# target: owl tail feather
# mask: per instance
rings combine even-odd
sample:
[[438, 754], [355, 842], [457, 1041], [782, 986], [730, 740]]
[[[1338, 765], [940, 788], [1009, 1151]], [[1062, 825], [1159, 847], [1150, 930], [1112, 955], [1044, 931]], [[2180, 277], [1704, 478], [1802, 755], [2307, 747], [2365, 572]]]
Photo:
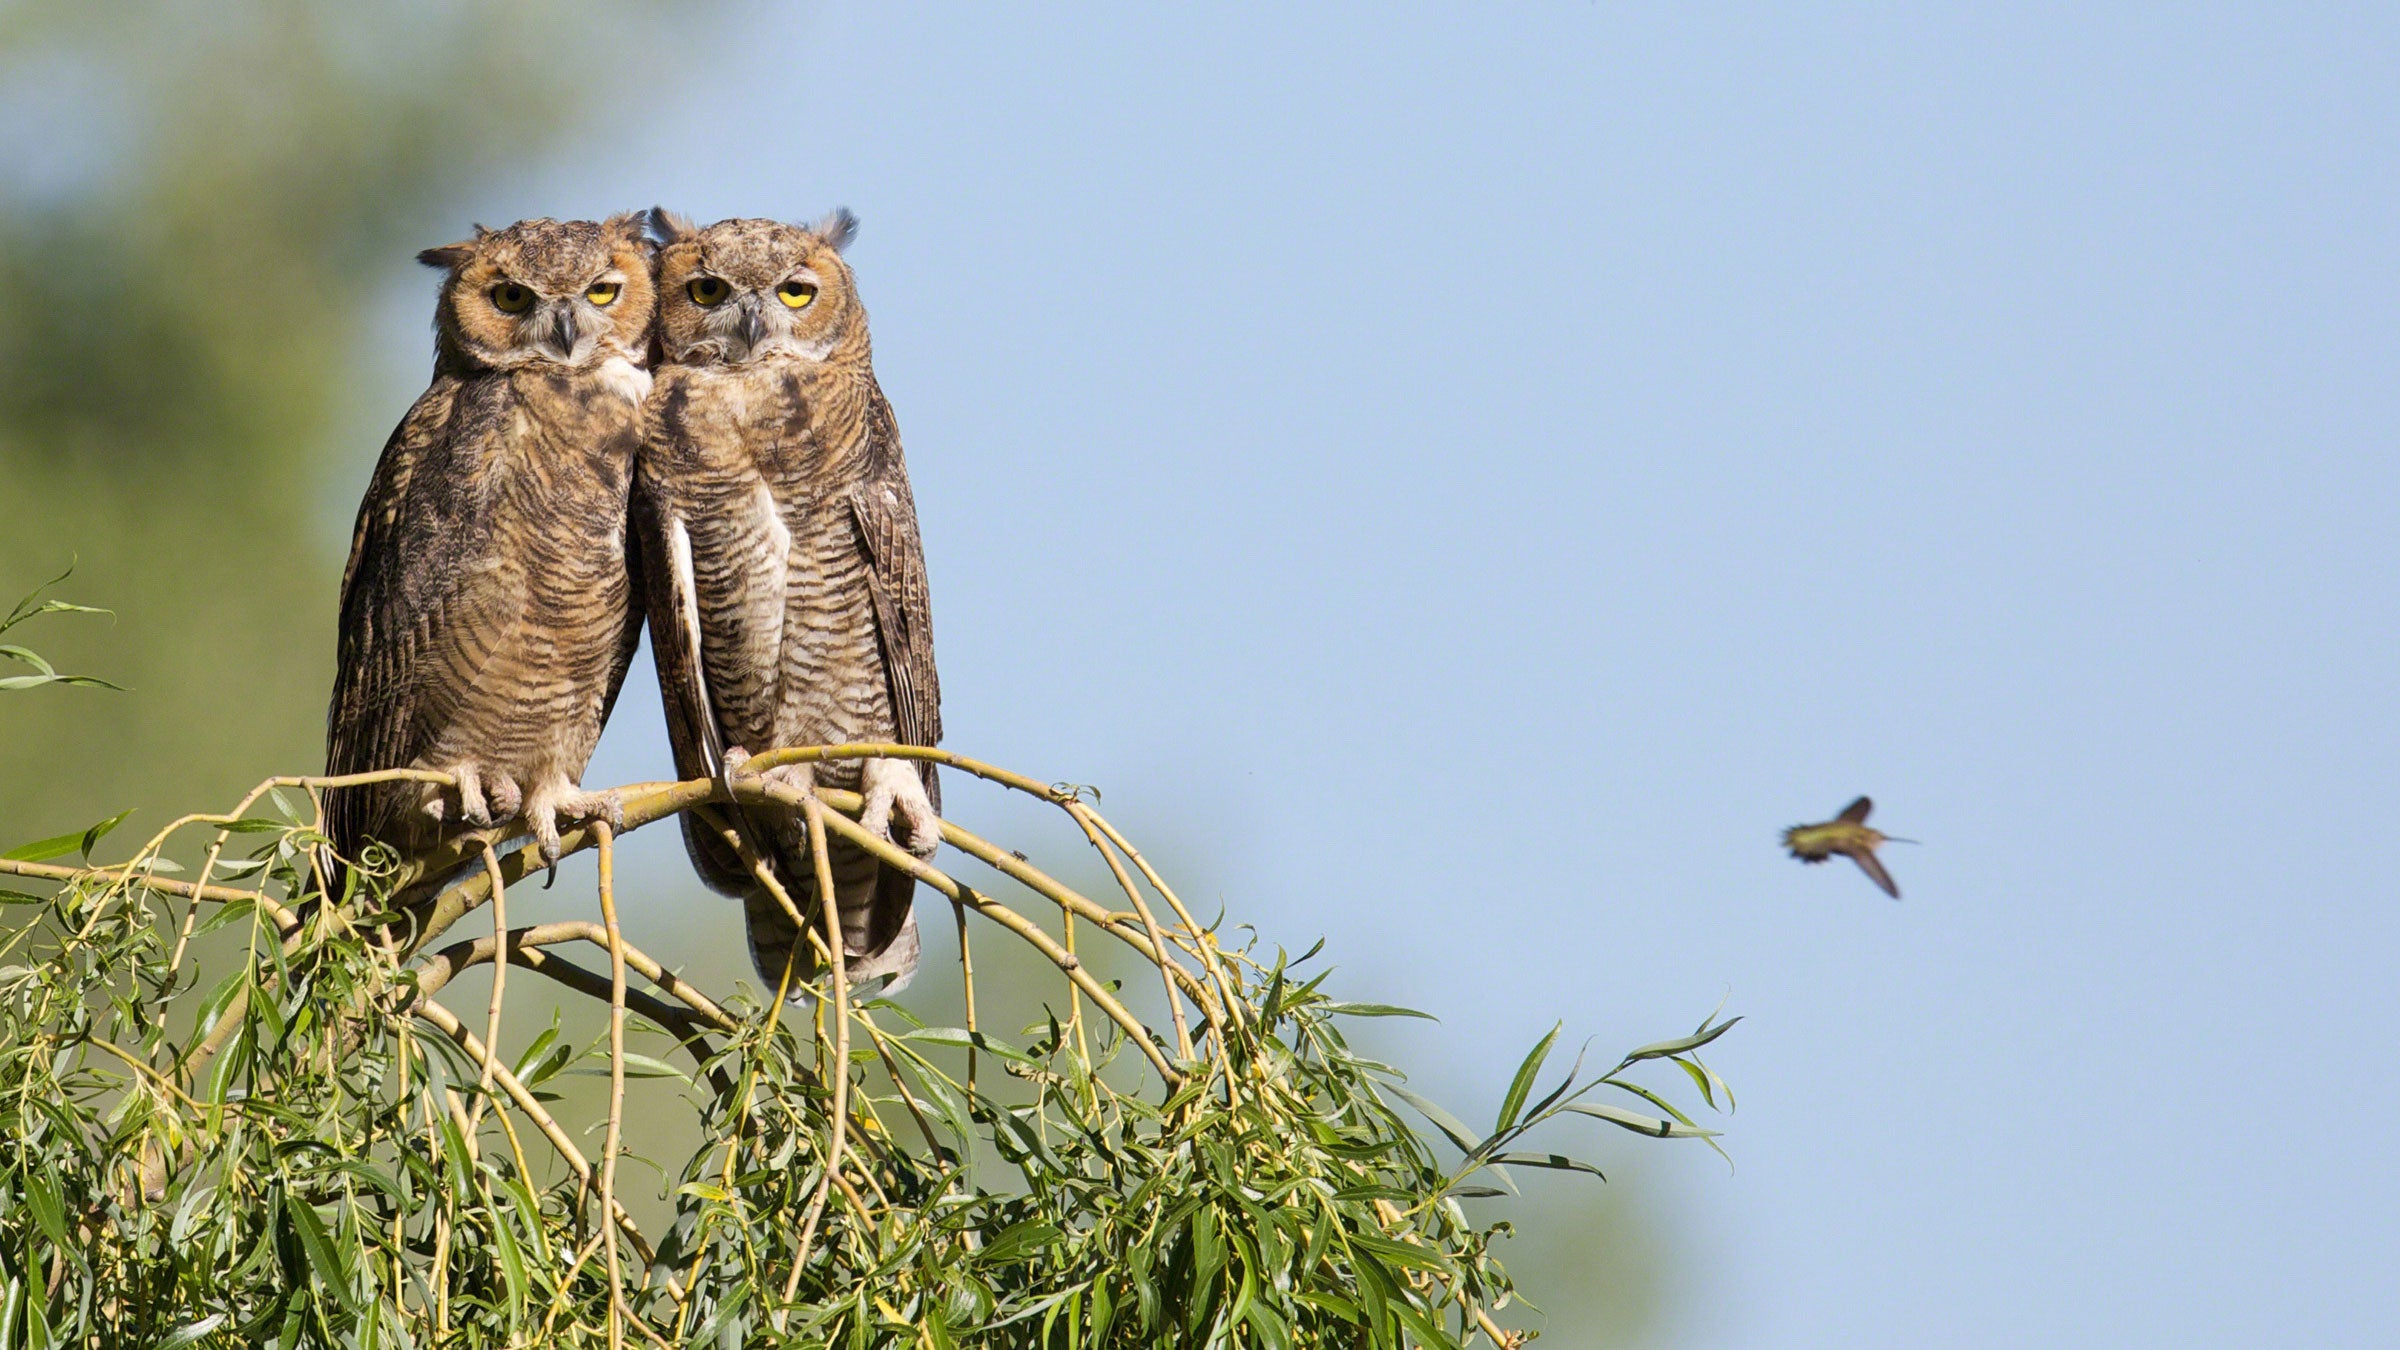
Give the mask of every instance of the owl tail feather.
[[[786, 986], [785, 969], [790, 965], [787, 997], [794, 1002], [804, 1002], [810, 993], [808, 986], [820, 977], [815, 944], [799, 932], [779, 901], [761, 888], [743, 895], [749, 945], [755, 969], [767, 990]], [[907, 913], [896, 934], [879, 948], [868, 949], [865, 906], [844, 906], [845, 973], [852, 989], [859, 990], [877, 980], [889, 980], [875, 992], [885, 995], [898, 993], [910, 984], [921, 954], [921, 936], [913, 912]], [[816, 913], [810, 891], [804, 890], [792, 897], [813, 920]]]

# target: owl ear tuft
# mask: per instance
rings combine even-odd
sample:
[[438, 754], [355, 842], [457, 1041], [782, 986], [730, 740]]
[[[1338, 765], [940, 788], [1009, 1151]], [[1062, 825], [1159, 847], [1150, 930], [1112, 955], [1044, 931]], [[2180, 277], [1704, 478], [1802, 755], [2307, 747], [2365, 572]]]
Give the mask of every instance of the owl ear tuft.
[[646, 213], [648, 227], [653, 237], [663, 245], [670, 245], [691, 236], [696, 230], [690, 219], [673, 212], [662, 206], [655, 206]]
[[477, 236], [474, 240], [463, 241], [423, 250], [416, 255], [417, 261], [426, 266], [442, 270], [454, 270], [474, 255], [483, 237], [488, 233], [480, 226], [476, 226]]
[[855, 238], [858, 230], [858, 219], [846, 206], [835, 209], [810, 229], [815, 234], [838, 253], [844, 251]]
[[619, 246], [646, 247], [649, 242], [645, 235], [646, 215], [641, 212], [620, 212], [609, 215], [602, 223], [602, 229], [605, 235]]

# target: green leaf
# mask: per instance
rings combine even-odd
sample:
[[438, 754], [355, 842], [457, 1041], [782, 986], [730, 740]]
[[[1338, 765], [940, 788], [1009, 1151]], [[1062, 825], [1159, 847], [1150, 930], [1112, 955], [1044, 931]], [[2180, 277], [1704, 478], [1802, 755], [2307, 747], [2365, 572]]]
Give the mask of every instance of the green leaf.
[[228, 1319], [224, 1313], [217, 1313], [179, 1327], [157, 1343], [155, 1350], [178, 1350], [182, 1347], [196, 1343], [214, 1331]]
[[1408, 1089], [1397, 1084], [1385, 1084], [1389, 1089], [1422, 1114], [1442, 1132], [1462, 1152], [1472, 1155], [1483, 1145], [1465, 1125], [1443, 1108]]
[[39, 674], [0, 678], [0, 691], [20, 690], [50, 684], [62, 684], [76, 686], [98, 687], [123, 692], [123, 687], [98, 678], [77, 675]]
[[508, 1216], [504, 1213], [495, 1216], [490, 1229], [502, 1263], [504, 1278], [508, 1288], [507, 1318], [512, 1330], [520, 1324], [526, 1305], [527, 1275], [522, 1252]]
[[1039, 1061], [1025, 1052], [980, 1032], [951, 1027], [932, 1027], [903, 1033], [894, 1039], [903, 1041], [975, 1049], [993, 1054], [1005, 1060], [1029, 1067], [1039, 1067]]
[[337, 1255], [322, 1221], [313, 1208], [297, 1196], [287, 1192], [284, 1197], [285, 1207], [310, 1266], [334, 1299], [347, 1309], [353, 1307], [353, 1294], [347, 1270]]
[[1626, 1062], [1674, 1056], [1709, 1044], [1743, 1019], [1737, 1016], [1713, 1027], [1705, 1025], [1692, 1035], [1647, 1045], [1630, 1052], [1625, 1057]]
[[[1675, 1061], [1697, 1085], [1711, 1108], [1731, 1112], [1734, 1108], [1733, 1094], [1723, 1079], [1696, 1058], [1677, 1056]], [[1717, 1101], [1719, 1093], [1725, 1097], [1725, 1106], [1719, 1107]]]
[[70, 1246], [62, 1198], [47, 1179], [31, 1173], [24, 1173], [21, 1178], [26, 1206], [31, 1209], [38, 1225], [54, 1244], [63, 1249]]
[[77, 832], [21, 845], [0, 855], [0, 859], [34, 862], [46, 861], [75, 851], [81, 843], [85, 833]]
[[[690, 1082], [689, 1076], [673, 1066], [652, 1057], [628, 1050], [624, 1055], [625, 1067], [624, 1077], [629, 1080], [669, 1078]], [[613, 1072], [607, 1063], [594, 1064], [565, 1070], [561, 1076], [611, 1078]], [[872, 1058], [873, 1052], [870, 1048], [866, 1053]]]
[[1359, 1017], [1407, 1017], [1439, 1022], [1438, 1018], [1431, 1014], [1410, 1008], [1379, 1003], [1339, 1002], [1330, 1001], [1321, 1005], [1323, 1010], [1331, 1014]]
[[195, 936], [204, 936], [234, 923], [248, 920], [258, 909], [257, 900], [245, 898], [224, 903], [220, 909], [205, 920], [194, 930]]
[[104, 837], [132, 813], [134, 808], [129, 808], [114, 816], [91, 827], [81, 835], [80, 853], [85, 862], [89, 864], [92, 851], [100, 839]]
[[1597, 1166], [1563, 1155], [1522, 1152], [1508, 1152], [1493, 1155], [1491, 1162], [1509, 1165], [1521, 1165], [1586, 1173], [1605, 1180], [1605, 1176]]
[[1503, 1100], [1493, 1133], [1497, 1136], [1510, 1130], [1514, 1125], [1536, 1078], [1563, 1026], [1563, 1022], [1558, 1024], [1532, 1049], [1521, 1064]]
[[1691, 1125], [1653, 1117], [1611, 1106], [1593, 1103], [1571, 1103], [1561, 1109], [1612, 1123], [1634, 1132], [1664, 1138], [1712, 1137], [1719, 1133]]

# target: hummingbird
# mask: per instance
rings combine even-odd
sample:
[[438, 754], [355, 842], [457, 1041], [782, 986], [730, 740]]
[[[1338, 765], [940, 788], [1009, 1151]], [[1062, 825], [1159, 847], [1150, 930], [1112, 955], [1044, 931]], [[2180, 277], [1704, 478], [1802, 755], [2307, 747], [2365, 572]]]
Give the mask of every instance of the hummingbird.
[[1915, 843], [1919, 841], [1884, 835], [1864, 823], [1873, 806], [1870, 797], [1861, 796], [1845, 807], [1833, 821], [1795, 826], [1783, 831], [1782, 841], [1793, 856], [1806, 863], [1821, 863], [1834, 853], [1847, 854], [1887, 895], [1899, 900], [1900, 890], [1874, 851], [1885, 842]]

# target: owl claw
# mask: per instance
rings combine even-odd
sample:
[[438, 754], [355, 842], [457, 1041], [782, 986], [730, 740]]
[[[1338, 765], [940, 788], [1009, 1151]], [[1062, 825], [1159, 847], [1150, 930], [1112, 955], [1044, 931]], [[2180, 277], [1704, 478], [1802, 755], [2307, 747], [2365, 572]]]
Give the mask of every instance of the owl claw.
[[460, 804], [460, 817], [469, 824], [479, 828], [487, 827], [492, 824], [492, 816], [481, 783], [479, 771], [473, 764], [459, 764], [452, 769]]
[[575, 823], [605, 821], [613, 831], [623, 830], [625, 817], [622, 799], [616, 792], [584, 792], [570, 785], [560, 785], [548, 791], [537, 790], [526, 806], [525, 815], [543, 859], [554, 865], [563, 852], [559, 823], [562, 818]]
[[513, 778], [504, 773], [495, 776], [484, 786], [491, 817], [495, 820], [504, 820], [518, 816], [523, 805], [523, 791]]
[[[863, 828], [902, 847], [919, 858], [931, 857], [941, 844], [940, 823], [916, 766], [906, 761], [877, 759], [867, 761], [862, 772], [863, 806], [860, 821]], [[903, 829], [896, 834], [893, 828], [895, 815]]]

